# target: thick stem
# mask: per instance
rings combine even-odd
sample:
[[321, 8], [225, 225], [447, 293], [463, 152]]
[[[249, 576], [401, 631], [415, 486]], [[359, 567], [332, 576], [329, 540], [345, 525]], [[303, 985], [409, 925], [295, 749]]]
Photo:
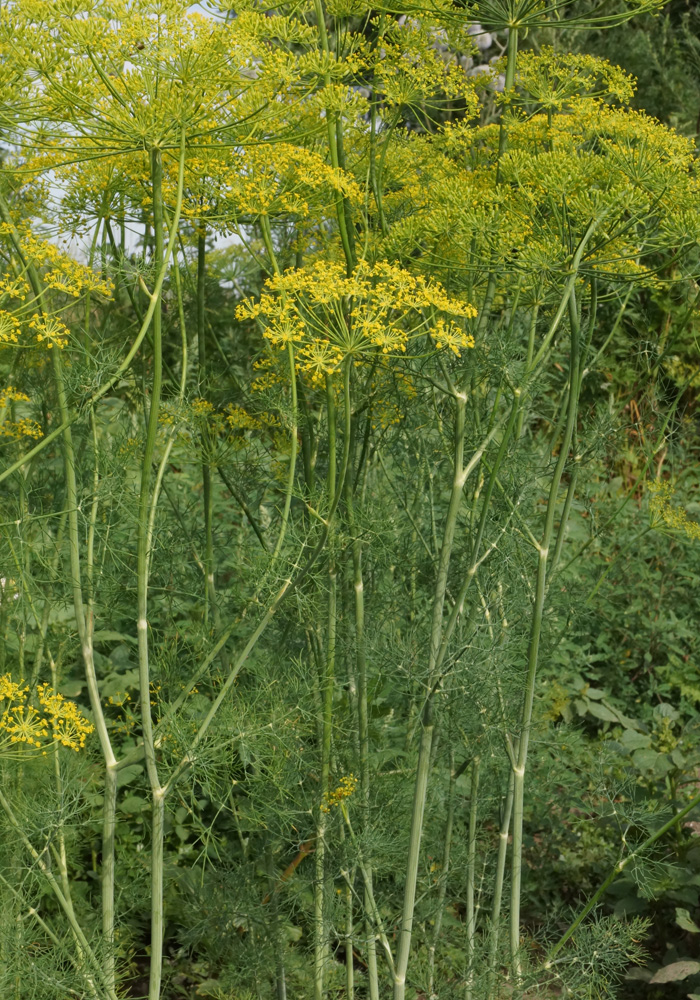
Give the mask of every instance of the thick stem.
[[[511, 25], [509, 31], [507, 50], [507, 56], [505, 80], [505, 92], [507, 93], [511, 91], [514, 85], [516, 68], [518, 45], [518, 27]], [[501, 121], [499, 136], [499, 148], [498, 155], [500, 159], [506, 151], [508, 138], [506, 125]]]
[[456, 777], [454, 763], [454, 751], [450, 750], [450, 770], [447, 801], [447, 812], [444, 837], [442, 862], [439, 883], [437, 906], [432, 938], [429, 947], [428, 959], [429, 963], [429, 973], [428, 992], [431, 997], [434, 993], [434, 979], [435, 955], [440, 936], [444, 912], [448, 878], [449, 874], [454, 818], [454, 794]]
[[513, 802], [513, 776], [511, 771], [509, 778], [508, 790], [503, 809], [498, 841], [498, 847], [491, 914], [491, 922], [489, 944], [489, 979], [488, 996], [494, 995], [495, 990], [500, 932], [501, 910], [507, 855], [508, 842]]
[[[548, 554], [554, 528], [559, 487], [568, 456], [576, 422], [578, 401], [580, 356], [579, 343], [579, 323], [573, 287], [569, 295], [569, 316], [571, 329], [569, 379], [570, 386], [565, 429], [549, 492], [544, 528], [538, 551], [538, 565], [528, 651], [528, 665], [524, 691], [518, 751], [516, 765], [513, 769], [513, 831], [510, 930], [510, 947], [514, 973], [518, 984], [522, 982], [522, 964], [520, 952], [520, 902], [521, 898], [524, 804], [524, 786], [537, 673], [540, 640], [546, 591]], [[566, 526], [562, 522], [560, 532]]]
[[[208, 623], [210, 610], [215, 615], [215, 586], [214, 567], [212, 467], [209, 459], [210, 443], [208, 428], [205, 423], [201, 434], [202, 458], [203, 507], [205, 535], [204, 565], [205, 571], [205, 594], [204, 621]], [[197, 245], [196, 323], [197, 327], [198, 362], [198, 394], [205, 399], [208, 390], [205, 317], [206, 259], [206, 232], [204, 223], [200, 222]]]
[[443, 632], [443, 612], [447, 582], [456, 526], [467, 472], [464, 467], [465, 421], [466, 396], [457, 394], [455, 401], [454, 455], [452, 487], [440, 553], [434, 594], [429, 653], [427, 691], [422, 717], [422, 730], [415, 782], [403, 904], [394, 982], [394, 1000], [404, 1000], [414, 916], [417, 878], [434, 727], [433, 709], [435, 673]]
[[[153, 732], [151, 704], [148, 622], [149, 554], [151, 538], [151, 505], [156, 498], [151, 496], [151, 480], [157, 433], [162, 383], [162, 308], [159, 296], [153, 315], [153, 372], [145, 444], [142, 458], [137, 530], [137, 590], [138, 618], [137, 625], [141, 721], [146, 767], [151, 791], [152, 809], [151, 880], [151, 945], [149, 991], [148, 1000], [159, 1000], [161, 987], [163, 936], [163, 858], [164, 792], [159, 779]], [[154, 257], [157, 267], [162, 267], [163, 247], [162, 159], [160, 148], [155, 147], [151, 153], [151, 175], [153, 195], [154, 229]]]
[[[321, 687], [322, 701], [322, 727], [320, 799], [316, 844], [315, 919], [315, 954], [314, 993], [316, 1000], [321, 1000], [323, 993], [324, 969], [328, 959], [327, 904], [328, 875], [326, 869], [326, 837], [331, 760], [336, 643], [337, 587], [337, 576], [333, 548], [333, 534], [329, 538], [330, 553], [328, 575], [327, 643]], [[327, 377], [327, 403], [329, 446], [327, 486], [329, 498], [336, 493], [336, 425], [334, 392], [332, 380]]]
[[432, 705], [423, 713], [423, 726], [419, 750], [418, 765], [415, 783], [407, 864], [406, 869], [404, 897], [399, 944], [394, 975], [394, 1000], [405, 1000], [406, 976], [409, 961], [416, 894], [417, 878], [426, 798], [430, 766], [431, 749], [434, 727], [432, 716]]
[[[362, 563], [362, 544], [355, 525], [353, 487], [350, 477], [346, 477], [345, 497], [348, 521], [351, 537], [354, 603], [355, 647], [355, 662], [357, 678], [357, 714], [360, 772], [360, 790], [362, 829], [367, 830], [369, 823], [369, 804], [370, 782], [367, 665], [365, 635], [364, 585]], [[363, 868], [365, 928], [365, 943], [367, 959], [367, 971], [370, 1000], [379, 1000], [378, 972], [375, 935], [371, 918], [370, 898], [373, 894], [372, 865], [368, 862]]]
[[466, 969], [465, 1000], [473, 1000], [473, 990], [476, 927], [475, 898], [476, 837], [477, 833], [478, 807], [478, 792], [480, 772], [480, 758], [476, 757], [472, 762], [471, 771], [469, 823], [468, 830], [467, 870], [466, 899]]

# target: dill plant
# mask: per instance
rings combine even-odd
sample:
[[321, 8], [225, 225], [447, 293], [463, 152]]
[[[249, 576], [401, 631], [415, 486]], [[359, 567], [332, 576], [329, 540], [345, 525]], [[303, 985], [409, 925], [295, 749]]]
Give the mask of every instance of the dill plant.
[[[529, 778], [574, 790], [561, 739], [538, 708], [538, 670], [575, 612], [557, 592], [557, 573], [575, 559], [566, 532], [597, 431], [580, 400], [614, 333], [599, 321], [610, 306], [624, 312], [632, 289], [663, 287], [662, 273], [697, 243], [697, 184], [690, 141], [629, 107], [634, 81], [602, 59], [525, 48], [527, 32], [565, 20], [568, 29], [612, 26], [656, 2], [577, 11], [577, 3], [497, 2], [379, 9], [354, 1], [263, 9], [247, 3], [202, 16], [178, 0], [16, 0], [2, 9], [2, 124], [6, 145], [0, 202], [4, 471], [3, 557], [12, 562], [18, 601], [0, 601], [13, 675], [39, 685], [47, 667], [87, 697], [93, 730], [90, 780], [73, 784], [82, 805], [60, 819], [59, 882], [3, 792], [3, 808], [22, 845], [8, 861], [0, 892], [36, 917], [46, 957], [35, 985], [14, 981], [15, 995], [149, 996], [287, 997], [530, 996], [558, 988], [579, 997], [610, 995], [627, 962], [638, 959], [641, 924], [587, 918], [616, 874], [648, 853], [698, 803], [692, 798], [633, 844], [622, 835], [615, 870], [569, 921], [559, 914], [542, 931], [542, 953], [524, 920]], [[468, 75], [476, 24], [503, 37], [503, 61], [480, 75]], [[58, 902], [43, 916], [35, 905], [43, 877]], [[79, 263], [59, 242], [87, 235], [86, 259]], [[77, 878], [87, 856], [86, 831], [92, 836], [91, 883]], [[126, 234], [141, 226], [141, 253], [133, 253]], [[213, 247], [213, 237], [235, 240], [228, 250]]]

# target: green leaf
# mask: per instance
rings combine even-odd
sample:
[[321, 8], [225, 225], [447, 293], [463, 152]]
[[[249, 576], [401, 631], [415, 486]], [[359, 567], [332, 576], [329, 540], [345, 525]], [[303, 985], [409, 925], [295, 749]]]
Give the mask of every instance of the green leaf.
[[599, 700], [605, 697], [605, 691], [592, 687], [588, 687], [585, 693], [587, 697], [594, 700]]
[[150, 803], [144, 797], [136, 795], [130, 795], [118, 805], [119, 810], [126, 813], [139, 813], [145, 811], [150, 808]]
[[72, 679], [60, 684], [58, 688], [59, 693], [64, 695], [65, 697], [74, 698], [78, 697], [81, 693], [84, 685], [84, 682], [78, 679]]
[[683, 960], [671, 964], [660, 969], [656, 972], [650, 981], [651, 984], [660, 983], [676, 982], [684, 980], [689, 976], [697, 974], [700, 970], [700, 962], [689, 960]]
[[196, 995], [198, 996], [219, 998], [223, 996], [222, 986], [219, 980], [209, 979], [199, 984], [196, 991]]
[[658, 751], [643, 748], [634, 752], [632, 759], [636, 767], [642, 770], [648, 770], [653, 769], [660, 755]]
[[93, 637], [94, 641], [99, 642], [118, 641], [124, 643], [128, 643], [136, 645], [138, 640], [136, 638], [120, 632], [111, 630], [99, 630], [95, 632]]
[[129, 784], [143, 772], [143, 766], [136, 764], [128, 765], [118, 771], [117, 781], [118, 787], [121, 787]]
[[694, 933], [700, 933], [700, 928], [692, 919], [688, 910], [684, 908], [677, 907], [675, 911], [676, 915], [676, 924], [685, 930]]
[[127, 688], [137, 688], [139, 680], [139, 672], [135, 668], [120, 674], [115, 672], [110, 673], [100, 684], [100, 691], [103, 698], [126, 693]]
[[660, 777], [664, 777], [669, 771], [673, 769], [673, 765], [668, 754], [660, 753], [654, 765], [654, 773]]
[[628, 751], [632, 752], [641, 748], [645, 748], [649, 747], [651, 740], [647, 734], [637, 732], [633, 730], [626, 729], [620, 738], [620, 742]]
[[590, 702], [588, 705], [588, 713], [599, 719], [604, 721], [617, 722], [619, 721], [619, 717], [614, 711], [602, 704], [595, 702]]

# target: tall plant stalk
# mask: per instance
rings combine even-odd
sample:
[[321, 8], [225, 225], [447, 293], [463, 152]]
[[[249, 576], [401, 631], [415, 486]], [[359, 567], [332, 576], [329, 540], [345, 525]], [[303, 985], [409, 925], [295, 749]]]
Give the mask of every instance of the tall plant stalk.
[[[212, 467], [209, 454], [211, 446], [209, 431], [205, 423], [201, 433], [202, 457], [202, 483], [205, 537], [204, 565], [205, 575], [205, 600], [204, 619], [206, 624], [211, 613], [217, 625], [214, 562]], [[200, 221], [197, 240], [196, 311], [196, 320], [198, 356], [197, 377], [198, 393], [206, 399], [208, 388], [205, 315], [206, 273], [206, 229], [204, 223]]]
[[414, 789], [403, 904], [394, 978], [393, 1000], [405, 1000], [406, 976], [409, 962], [416, 895], [416, 889], [434, 726], [435, 669], [443, 636], [443, 612], [448, 575], [455, 533], [464, 486], [467, 476], [464, 464], [466, 395], [456, 394], [454, 406], [453, 457], [453, 481], [438, 563], [433, 602], [426, 695], [421, 716], [422, 727]]
[[[569, 294], [570, 349], [569, 368], [569, 387], [566, 422], [559, 454], [550, 485], [544, 526], [538, 549], [538, 566], [528, 649], [527, 670], [524, 687], [517, 757], [513, 771], [513, 825], [510, 930], [511, 958], [517, 985], [522, 983], [522, 960], [520, 946], [520, 914], [521, 898], [525, 776], [531, 728], [546, 588], [549, 547], [552, 540], [558, 502], [559, 487], [569, 453], [577, 416], [580, 366], [579, 319], [573, 287]], [[560, 523], [560, 531], [564, 530], [564, 524]]]
[[[345, 503], [351, 542], [350, 546], [353, 590], [355, 672], [357, 685], [357, 737], [359, 753], [359, 777], [361, 820], [361, 830], [366, 831], [369, 827], [369, 807], [370, 783], [367, 662], [365, 634], [365, 607], [362, 556], [362, 542], [355, 522], [354, 487], [350, 477], [346, 477], [345, 490]], [[379, 993], [376, 942], [370, 899], [373, 895], [373, 879], [371, 861], [366, 860], [363, 869], [363, 900], [365, 951], [367, 960], [367, 974], [370, 1000], [379, 1000]]]
[[465, 1000], [472, 1000], [473, 992], [476, 932], [475, 890], [476, 856], [476, 846], [478, 823], [478, 795], [481, 763], [480, 757], [476, 756], [471, 763], [470, 802], [468, 828], [466, 903], [466, 946], [465, 953], [466, 967]]
[[[151, 511], [154, 498], [151, 491], [152, 469], [156, 443], [162, 384], [162, 309], [160, 295], [153, 314], [153, 368], [145, 443], [142, 457], [137, 528], [137, 590], [138, 612], [137, 628], [139, 671], [139, 685], [142, 735], [146, 767], [151, 793], [152, 816], [151, 839], [151, 945], [148, 1000], [159, 1000], [161, 986], [164, 920], [163, 907], [163, 852], [165, 791], [161, 783], [157, 763], [152, 720], [148, 622], [149, 564]], [[163, 239], [162, 159], [161, 150], [156, 147], [151, 150], [151, 179], [153, 196], [154, 258], [157, 268], [163, 267], [164, 246]]]
[[[328, 957], [328, 924], [326, 911], [328, 903], [328, 880], [326, 850], [326, 839], [328, 820], [333, 721], [333, 701], [335, 674], [337, 613], [337, 572], [335, 560], [333, 531], [329, 537], [328, 591], [327, 604], [326, 645], [321, 684], [322, 717], [321, 738], [320, 797], [316, 836], [314, 962], [314, 995], [317, 1000], [322, 1000], [324, 992], [324, 972]], [[329, 449], [328, 460], [327, 491], [329, 499], [334, 496], [337, 488], [336, 477], [336, 423], [334, 389], [332, 381], [329, 376], [326, 381], [326, 401]]]
[[441, 934], [449, 874], [454, 823], [455, 805], [455, 787], [456, 777], [454, 757], [454, 748], [449, 753], [450, 767], [448, 786], [446, 818], [442, 858], [435, 918], [432, 936], [428, 951], [428, 991], [431, 996], [435, 993], [435, 958]]

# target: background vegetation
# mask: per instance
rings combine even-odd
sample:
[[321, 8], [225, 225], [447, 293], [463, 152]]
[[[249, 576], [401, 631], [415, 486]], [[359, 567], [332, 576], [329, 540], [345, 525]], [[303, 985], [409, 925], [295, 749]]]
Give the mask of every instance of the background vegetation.
[[178, 0], [15, 0], [0, 11], [2, 167], [0, 178], [0, 629], [0, 995], [10, 998], [216, 998], [224, 1000], [678, 997], [700, 994], [700, 752], [697, 599], [700, 570], [697, 130], [700, 113], [700, 21], [693, 4], [505, 1], [376, 7], [357, 0], [190, 9]]

